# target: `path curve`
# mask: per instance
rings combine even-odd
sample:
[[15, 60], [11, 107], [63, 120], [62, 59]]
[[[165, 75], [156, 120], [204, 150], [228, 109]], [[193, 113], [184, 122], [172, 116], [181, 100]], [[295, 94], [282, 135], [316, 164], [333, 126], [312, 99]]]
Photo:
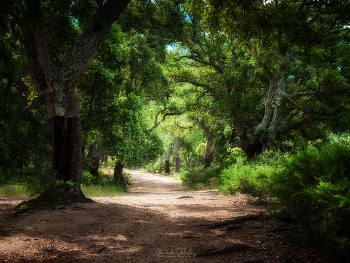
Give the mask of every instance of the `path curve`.
[[[280, 262], [281, 257], [289, 249], [280, 238], [269, 237], [265, 234], [274, 227], [270, 222], [247, 222], [242, 229], [231, 231], [225, 231], [206, 227], [215, 222], [253, 213], [257, 213], [261, 210], [247, 203], [243, 195], [239, 195], [230, 197], [218, 195], [216, 191], [210, 190], [188, 190], [181, 188], [180, 182], [169, 176], [153, 175], [145, 172], [129, 170], [133, 184], [128, 194], [103, 197], [93, 197], [94, 203], [67, 205], [64, 210], [44, 210], [29, 212], [10, 219], [2, 226], [6, 235], [0, 235], [0, 262], [63, 262], [120, 262], [153, 263], [164, 262], [168, 263], [189, 262], [231, 262], [242, 263], [248, 260], [260, 260], [271, 263]], [[237, 243], [243, 243], [252, 246], [253, 250], [222, 254], [201, 258], [192, 258], [196, 253], [209, 249], [227, 247]], [[4, 205], [4, 200], [0, 200], [0, 206]]]
[[137, 194], [142, 194], [161, 193], [165, 194], [166, 193], [172, 193], [177, 191], [181, 191], [186, 190], [181, 188], [180, 181], [172, 177], [158, 174], [153, 174], [146, 172], [135, 170], [128, 170], [123, 170], [131, 175], [132, 186], [130, 188], [130, 193]]

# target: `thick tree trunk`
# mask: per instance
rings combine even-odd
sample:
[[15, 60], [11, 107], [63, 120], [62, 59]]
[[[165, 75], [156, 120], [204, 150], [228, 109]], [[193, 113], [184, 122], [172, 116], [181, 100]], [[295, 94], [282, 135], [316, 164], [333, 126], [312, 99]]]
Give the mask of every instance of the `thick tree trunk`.
[[125, 179], [123, 175], [123, 170], [124, 164], [120, 163], [118, 163], [115, 165], [114, 172], [114, 180], [117, 182], [124, 183], [125, 181]]
[[76, 199], [79, 200], [84, 200], [85, 198], [80, 188], [81, 182], [82, 147], [80, 127], [78, 117], [68, 118], [56, 116], [50, 119], [52, 138], [52, 167], [55, 179], [65, 182], [71, 181], [75, 183]]
[[45, 34], [45, 29], [40, 16], [41, 13], [39, 1], [31, 1], [29, 10], [30, 14], [23, 16], [16, 22], [21, 26], [24, 46], [25, 46], [31, 81], [39, 94], [46, 94], [46, 104], [49, 118], [51, 123], [53, 156], [52, 163], [52, 167], [56, 174], [55, 179], [61, 179], [65, 182], [72, 180], [76, 186], [76, 200], [84, 200], [84, 196], [80, 190], [81, 176], [82, 152], [82, 146], [80, 130], [78, 118], [79, 113], [74, 92], [77, 85], [87, 70], [94, 58], [102, 41], [108, 34], [110, 28], [123, 12], [131, 0], [122, 0], [114, 1], [106, 0], [96, 10], [91, 17], [90, 21], [76, 40], [63, 56], [59, 63], [53, 62]]

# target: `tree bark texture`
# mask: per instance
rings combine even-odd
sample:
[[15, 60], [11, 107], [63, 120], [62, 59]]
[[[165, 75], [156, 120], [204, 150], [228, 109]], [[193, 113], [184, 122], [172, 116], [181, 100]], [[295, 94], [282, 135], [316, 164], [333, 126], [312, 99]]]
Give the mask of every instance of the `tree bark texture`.
[[284, 115], [285, 100], [285, 96], [283, 96], [283, 93], [287, 91], [286, 90], [285, 76], [283, 73], [280, 80], [278, 85], [279, 87], [279, 91], [276, 97], [276, 107], [274, 108], [274, 112], [273, 117], [270, 124], [268, 128], [265, 132], [266, 134], [266, 138], [263, 147], [263, 151], [267, 150], [269, 151], [273, 150], [274, 142], [276, 139], [279, 132], [279, 129], [282, 123]]
[[258, 137], [263, 136], [263, 150], [261, 151], [271, 150], [273, 149], [274, 143], [280, 131], [280, 127], [282, 123], [284, 115], [285, 101], [287, 92], [286, 75], [289, 68], [291, 62], [295, 53], [295, 49], [293, 48], [283, 57], [284, 61], [283, 65], [280, 66], [280, 71], [276, 74], [270, 76], [270, 85], [265, 102], [265, 113], [262, 121], [255, 130], [254, 135]]
[[78, 196], [82, 195], [80, 188], [81, 182], [81, 174], [82, 152], [82, 148], [80, 127], [78, 117], [69, 118], [59, 117], [58, 116], [50, 119], [51, 132], [52, 140], [52, 169], [56, 179], [66, 182], [71, 180], [76, 183], [76, 190]]

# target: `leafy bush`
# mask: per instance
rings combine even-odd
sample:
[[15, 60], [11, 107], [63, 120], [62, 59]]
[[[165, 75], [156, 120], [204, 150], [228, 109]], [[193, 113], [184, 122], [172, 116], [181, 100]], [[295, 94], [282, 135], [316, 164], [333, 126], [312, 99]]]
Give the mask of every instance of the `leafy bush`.
[[182, 169], [180, 173], [180, 177], [182, 186], [189, 188], [202, 187], [213, 187], [216, 185], [216, 181], [219, 177], [220, 169], [219, 167], [210, 167], [205, 169], [202, 165], [201, 167], [198, 167], [186, 169]]
[[40, 171], [34, 168], [31, 169], [27, 168], [23, 179], [26, 185], [28, 192], [30, 192], [32, 196], [33, 195], [39, 194], [43, 192], [46, 187], [54, 181], [51, 176], [51, 168], [46, 168]]
[[93, 185], [98, 183], [98, 179], [94, 176], [92, 175], [87, 171], [83, 170], [82, 173], [81, 180], [81, 184], [85, 186]]
[[150, 164], [145, 165], [144, 169], [148, 172], [156, 174], [160, 172], [160, 170], [164, 170], [164, 165], [165, 161], [163, 159], [159, 158], [152, 164], [154, 165]]
[[238, 160], [247, 160], [247, 155], [241, 148], [237, 147], [227, 148], [227, 155], [224, 161], [223, 162], [224, 167], [228, 167], [238, 162]]
[[271, 186], [273, 185], [272, 178], [273, 173], [280, 169], [281, 155], [280, 153], [267, 152], [250, 162], [244, 157], [238, 157], [236, 163], [223, 170], [220, 174], [219, 187], [219, 191], [224, 194], [234, 194], [237, 192], [241, 192], [256, 197], [261, 201], [268, 201], [269, 197], [271, 197], [272, 191]]
[[295, 155], [287, 158], [283, 165], [283, 169], [278, 171], [274, 177], [274, 187], [273, 191], [280, 201], [293, 211], [309, 233], [309, 237], [313, 237], [331, 243], [336, 243], [342, 251], [349, 251], [350, 226], [348, 222], [350, 215], [350, 147], [349, 138], [341, 139], [338, 138], [318, 148], [311, 146], [305, 148]]
[[220, 192], [226, 194], [232, 194], [240, 191], [265, 201], [272, 197], [288, 210], [292, 211], [304, 229], [305, 238], [313, 241], [320, 240], [333, 245], [343, 252], [349, 254], [350, 248], [350, 226], [348, 222], [350, 215], [350, 139], [349, 135], [339, 136], [331, 134], [327, 143], [317, 141], [301, 148], [293, 155], [287, 154], [282, 155], [278, 152], [268, 152], [250, 161], [239, 157], [236, 163], [221, 172], [218, 182]]

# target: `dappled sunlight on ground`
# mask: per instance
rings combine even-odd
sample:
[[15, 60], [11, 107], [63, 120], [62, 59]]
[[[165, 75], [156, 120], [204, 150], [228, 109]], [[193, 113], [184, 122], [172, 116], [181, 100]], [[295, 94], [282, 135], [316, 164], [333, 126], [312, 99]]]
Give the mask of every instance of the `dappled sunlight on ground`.
[[[30, 212], [8, 219], [3, 227], [5, 233], [0, 238], [0, 262], [142, 262], [244, 262], [248, 260], [260, 259], [264, 262], [280, 262], [296, 245], [291, 245], [283, 238], [276, 235], [267, 235], [268, 231], [274, 228], [277, 223], [267, 220], [244, 222], [244, 226], [240, 229], [225, 231], [219, 228], [207, 228], [216, 222], [247, 214], [258, 214], [262, 209], [249, 204], [244, 195], [240, 195], [228, 197], [219, 195], [213, 190], [192, 191], [181, 188], [180, 182], [170, 177], [156, 176], [142, 172], [130, 171], [134, 182], [130, 192], [123, 196], [93, 197], [95, 203], [75, 204], [68, 206], [62, 210], [42, 210]], [[192, 258], [196, 253], [209, 249], [231, 246], [236, 243], [247, 244], [253, 248], [249, 250], [232, 252], [198, 258]], [[1, 202], [0, 208], [7, 209], [21, 200]], [[304, 256], [305, 262], [327, 262]]]

